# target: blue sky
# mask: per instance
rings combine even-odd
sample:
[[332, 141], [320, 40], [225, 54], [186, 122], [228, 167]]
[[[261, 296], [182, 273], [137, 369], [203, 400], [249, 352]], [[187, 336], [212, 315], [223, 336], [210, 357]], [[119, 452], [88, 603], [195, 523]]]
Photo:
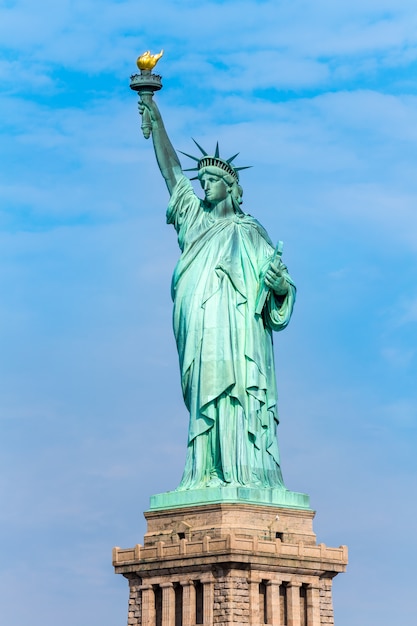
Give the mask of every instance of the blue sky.
[[328, 0], [160, 1], [156, 4], [118, 0], [3, 0], [0, 4], [0, 155], [0, 398], [1, 442], [0, 466], [2, 558], [0, 568], [1, 622], [12, 626], [80, 626], [125, 624], [127, 608], [127, 582], [112, 573], [110, 548], [141, 543], [150, 495], [176, 487], [184, 464], [187, 418], [181, 399], [177, 358], [171, 328], [170, 277], [178, 255], [175, 232], [165, 224], [167, 193], [154, 160], [151, 143], [143, 139], [129, 79], [139, 52], [166, 50], [158, 68], [165, 86], [157, 97], [175, 147], [192, 152], [191, 136], [210, 150], [218, 138], [222, 155], [241, 153], [237, 164], [254, 166], [242, 173], [245, 210], [258, 218], [274, 240], [285, 240], [284, 258], [299, 289], [292, 324], [275, 339], [281, 420], [279, 439], [287, 487], [310, 494], [318, 540], [332, 546], [349, 545], [349, 571], [334, 580], [336, 626], [386, 626], [415, 623], [414, 582], [416, 494], [417, 340], [417, 13], [415, 0]]

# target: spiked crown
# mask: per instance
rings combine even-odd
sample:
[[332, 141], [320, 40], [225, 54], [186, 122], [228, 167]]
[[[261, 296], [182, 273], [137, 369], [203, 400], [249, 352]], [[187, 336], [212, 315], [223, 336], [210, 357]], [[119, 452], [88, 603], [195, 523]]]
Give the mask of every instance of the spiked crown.
[[[243, 169], [247, 169], [252, 166], [235, 167], [232, 163], [239, 153], [238, 153], [227, 159], [222, 159], [219, 154], [219, 143], [216, 144], [215, 154], [211, 156], [193, 139], [194, 142], [204, 156], [201, 158], [195, 157], [182, 151], [178, 151], [197, 162], [197, 167], [185, 169], [184, 171], [197, 171], [197, 172], [206, 167], [217, 167], [233, 177], [238, 184], [239, 181], [239, 176], [238, 172]], [[198, 176], [196, 176], [190, 180], [198, 179]]]

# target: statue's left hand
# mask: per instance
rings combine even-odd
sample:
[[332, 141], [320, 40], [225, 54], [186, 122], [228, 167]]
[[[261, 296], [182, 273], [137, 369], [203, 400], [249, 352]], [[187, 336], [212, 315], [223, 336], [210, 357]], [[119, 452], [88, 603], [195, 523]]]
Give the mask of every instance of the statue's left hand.
[[283, 274], [283, 270], [286, 268], [280, 260], [271, 263], [264, 277], [264, 281], [268, 288], [275, 292], [278, 295], [285, 295], [288, 291], [288, 284]]

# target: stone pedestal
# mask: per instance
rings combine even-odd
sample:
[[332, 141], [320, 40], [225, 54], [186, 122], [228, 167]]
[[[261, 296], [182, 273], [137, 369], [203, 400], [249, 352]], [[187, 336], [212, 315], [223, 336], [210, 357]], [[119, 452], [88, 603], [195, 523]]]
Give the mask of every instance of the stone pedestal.
[[276, 626], [325, 626], [334, 624], [331, 591], [332, 578], [340, 572], [345, 571], [347, 563], [347, 547], [329, 548], [323, 544], [317, 545], [312, 523], [314, 515], [312, 510], [241, 503], [212, 503], [198, 506], [149, 511], [145, 513], [147, 528], [143, 544], [130, 549], [113, 548], [113, 563], [116, 572], [128, 578], [130, 589], [128, 626], [194, 626], [198, 624], [229, 626], [245, 625], [258, 626], [269, 624]]

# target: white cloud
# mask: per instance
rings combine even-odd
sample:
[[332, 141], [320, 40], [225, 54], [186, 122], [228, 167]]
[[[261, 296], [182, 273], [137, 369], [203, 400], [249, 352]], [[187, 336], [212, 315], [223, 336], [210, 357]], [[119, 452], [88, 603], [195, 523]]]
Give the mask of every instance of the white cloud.
[[[188, 62], [193, 69], [190, 50], [195, 49], [206, 60], [222, 61], [226, 67], [237, 62], [237, 50], [243, 50], [237, 69], [243, 71], [241, 84], [236, 78], [235, 87], [242, 89], [252, 83], [256, 86], [270, 86], [272, 76], [276, 76], [275, 84], [289, 86], [321, 84], [329, 72], [329, 62], [332, 58], [335, 66], [346, 64], [346, 56], [378, 55], [378, 65], [398, 63], [414, 54], [416, 21], [413, 3], [405, 1], [398, 3], [395, 9], [370, 2], [345, 4], [322, 2], [311, 3], [300, 1], [292, 3], [260, 2], [251, 1], [222, 3], [208, 2], [202, 4], [161, 1], [158, 6], [158, 21], [150, 20], [136, 2], [100, 2], [94, 1], [54, 3], [44, 0], [35, 7], [29, 2], [22, 2], [2, 10], [0, 32], [4, 46], [21, 55], [29, 67], [33, 61], [47, 62], [52, 67], [60, 65], [76, 71], [113, 71], [118, 67], [127, 67], [131, 56], [152, 45], [167, 48], [165, 65], [171, 76], [175, 75], [176, 60], [180, 58], [179, 72]], [[219, 83], [223, 83], [222, 72], [216, 71]], [[182, 43], [186, 37], [187, 55]], [[201, 71], [204, 62], [197, 65]]]

